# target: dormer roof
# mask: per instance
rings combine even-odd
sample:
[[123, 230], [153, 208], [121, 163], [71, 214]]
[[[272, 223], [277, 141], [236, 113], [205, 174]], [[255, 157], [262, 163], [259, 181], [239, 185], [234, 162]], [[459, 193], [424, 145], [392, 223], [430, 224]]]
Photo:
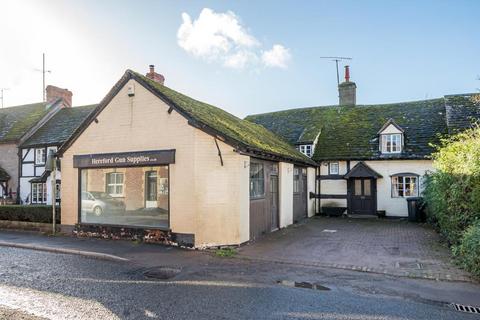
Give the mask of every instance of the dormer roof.
[[378, 132], [377, 134], [381, 134], [391, 125], [395, 127], [397, 129], [402, 133], [404, 133], [404, 129], [399, 126], [394, 120], [393, 118], [390, 118], [382, 127]]

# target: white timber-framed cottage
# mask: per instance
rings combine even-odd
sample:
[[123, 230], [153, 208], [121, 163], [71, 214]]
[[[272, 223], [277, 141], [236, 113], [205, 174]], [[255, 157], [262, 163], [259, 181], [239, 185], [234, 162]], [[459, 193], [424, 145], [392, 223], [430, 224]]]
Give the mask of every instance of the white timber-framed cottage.
[[407, 198], [420, 196], [422, 191], [422, 182], [426, 173], [434, 170], [431, 156], [442, 137], [470, 127], [480, 119], [480, 106], [475, 94], [448, 95], [442, 98], [418, 101], [377, 105], [356, 105], [356, 84], [350, 81], [349, 69], [346, 65], [345, 81], [339, 85], [340, 105], [294, 109], [248, 116], [247, 120], [260, 124], [289, 142], [317, 163], [316, 202], [316, 214], [345, 213], [355, 215], [375, 215], [391, 217], [408, 217]]

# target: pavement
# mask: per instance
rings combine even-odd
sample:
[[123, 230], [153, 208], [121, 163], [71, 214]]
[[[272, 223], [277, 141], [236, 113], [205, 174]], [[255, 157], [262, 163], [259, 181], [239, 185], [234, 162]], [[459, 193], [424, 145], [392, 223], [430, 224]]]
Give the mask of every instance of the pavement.
[[267, 235], [254, 243], [243, 246], [238, 250], [241, 257], [260, 260], [299, 264], [308, 266], [334, 268], [391, 275], [395, 276], [453, 281], [477, 282], [467, 272], [455, 266], [452, 260], [449, 248], [441, 244], [441, 240], [438, 234], [427, 224], [411, 223], [405, 220], [314, 217], [298, 224]]

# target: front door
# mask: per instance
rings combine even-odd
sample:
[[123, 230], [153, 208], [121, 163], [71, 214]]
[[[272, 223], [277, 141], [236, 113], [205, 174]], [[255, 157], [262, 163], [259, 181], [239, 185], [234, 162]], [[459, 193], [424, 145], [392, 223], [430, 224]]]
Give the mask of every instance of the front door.
[[376, 214], [376, 180], [369, 178], [354, 178], [350, 180], [350, 213], [355, 214], [359, 214], [372, 215]]
[[157, 201], [157, 172], [155, 171], [147, 171], [145, 174], [145, 207], [148, 208], [157, 208], [158, 204]]

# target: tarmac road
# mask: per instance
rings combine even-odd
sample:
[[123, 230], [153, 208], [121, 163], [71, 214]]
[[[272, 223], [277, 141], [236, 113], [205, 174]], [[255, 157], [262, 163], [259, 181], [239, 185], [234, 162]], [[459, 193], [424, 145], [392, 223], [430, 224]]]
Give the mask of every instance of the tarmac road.
[[[319, 273], [308, 278], [309, 270], [295, 267], [257, 263], [240, 259], [213, 265], [202, 260], [197, 265], [192, 261], [186, 266], [177, 266], [180, 273], [167, 280], [145, 278], [144, 273], [151, 269], [137, 263], [106, 261], [78, 256], [4, 247], [0, 247], [0, 315], [13, 311], [8, 319], [29, 319], [24, 313], [47, 319], [355, 319], [395, 320], [407, 319], [478, 319], [477, 315], [458, 312], [444, 304], [426, 299], [416, 299], [415, 295], [401, 296], [393, 289], [376, 287], [374, 276], [358, 273]], [[276, 283], [275, 279], [308, 279], [323, 279], [322, 284], [332, 290], [319, 290], [293, 287]], [[173, 275], [174, 269], [166, 269], [160, 275]], [[400, 288], [406, 284], [398, 280]], [[358, 277], [369, 277], [361, 281]]]

